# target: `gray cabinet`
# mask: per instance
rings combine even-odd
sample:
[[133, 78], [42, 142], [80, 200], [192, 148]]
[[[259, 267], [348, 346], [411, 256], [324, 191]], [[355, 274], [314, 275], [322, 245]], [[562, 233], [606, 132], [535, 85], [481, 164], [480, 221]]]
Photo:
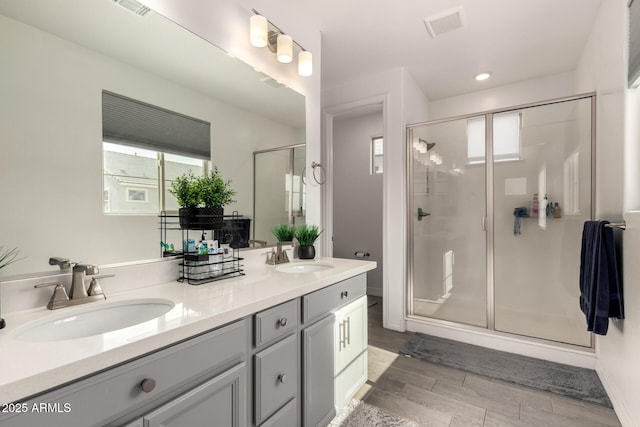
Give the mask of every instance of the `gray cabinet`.
[[296, 396], [298, 385], [297, 340], [294, 334], [287, 338], [256, 354], [254, 359], [255, 367], [255, 421], [258, 426], [280, 408]]
[[299, 427], [297, 407], [297, 399], [293, 399], [286, 405], [264, 423], [260, 427]]
[[290, 426], [299, 427], [298, 418], [299, 411], [298, 404], [300, 362], [299, 339], [298, 340], [299, 299], [295, 299], [273, 307], [269, 308], [254, 315], [254, 355], [252, 359], [254, 368], [253, 387], [253, 425], [263, 427], [275, 426], [280, 427]]
[[308, 327], [302, 331], [303, 347], [303, 427], [325, 427], [335, 415], [334, 400], [334, 314], [329, 314], [321, 320]]
[[[334, 351], [337, 344], [334, 334], [335, 312], [365, 294], [366, 280], [363, 274], [256, 313], [252, 316], [202, 334], [51, 391], [44, 392], [21, 403], [28, 411], [21, 413], [0, 413], [0, 427], [181, 427], [186, 426], [245, 427], [250, 424], [263, 427], [325, 427], [335, 415], [335, 377], [341, 382], [337, 390], [345, 390], [366, 372], [366, 355], [358, 350], [367, 340], [350, 333], [363, 327], [366, 335], [366, 305], [340, 319], [345, 334], [338, 341], [350, 340], [358, 344], [346, 354], [346, 348], [339, 349], [340, 366], [346, 366], [342, 375], [336, 377]], [[34, 405], [47, 408], [46, 412], [33, 411]], [[357, 320], [364, 313], [364, 322]]]
[[246, 365], [243, 363], [208, 381], [176, 399], [164, 405], [143, 417], [144, 427], [246, 427], [246, 377]]
[[[243, 319], [173, 346], [58, 389], [24, 401], [30, 410], [24, 413], [0, 414], [0, 427], [43, 427], [62, 426], [66, 427], [119, 426], [189, 392], [201, 384], [246, 361], [248, 350], [248, 321]], [[45, 411], [39, 412], [33, 410], [35, 404], [37, 409], [45, 405]]]

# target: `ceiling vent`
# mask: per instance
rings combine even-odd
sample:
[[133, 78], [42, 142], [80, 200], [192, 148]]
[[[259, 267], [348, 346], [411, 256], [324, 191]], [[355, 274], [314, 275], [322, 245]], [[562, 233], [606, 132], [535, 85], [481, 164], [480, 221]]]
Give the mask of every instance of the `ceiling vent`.
[[429, 34], [432, 38], [451, 31], [461, 28], [465, 25], [465, 17], [463, 8], [461, 5], [460, 7], [440, 13], [424, 19], [425, 26]]
[[143, 16], [152, 10], [135, 0], [113, 0], [116, 4], [139, 16]]

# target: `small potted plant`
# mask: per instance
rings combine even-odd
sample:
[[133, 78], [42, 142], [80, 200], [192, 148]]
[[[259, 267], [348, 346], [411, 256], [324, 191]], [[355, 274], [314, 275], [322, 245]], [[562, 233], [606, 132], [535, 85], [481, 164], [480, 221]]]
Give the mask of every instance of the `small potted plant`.
[[308, 225], [304, 224], [296, 228], [295, 237], [299, 244], [298, 253], [298, 257], [301, 259], [311, 259], [315, 258], [315, 249], [314, 244], [322, 232], [317, 225]]
[[204, 218], [211, 221], [210, 229], [220, 229], [223, 224], [224, 206], [236, 201], [232, 198], [237, 192], [230, 188], [230, 180], [224, 181], [217, 167], [213, 167], [215, 168], [206, 176], [199, 178], [197, 186], [200, 200], [203, 206], [201, 213]]
[[[8, 266], [14, 262], [18, 260], [17, 257], [20, 251], [16, 248], [6, 250], [0, 245], [0, 270]], [[5, 321], [0, 316], [0, 329], [5, 328]]]
[[218, 169], [214, 167], [210, 174], [202, 177], [196, 177], [190, 172], [176, 178], [171, 184], [169, 192], [175, 196], [179, 207], [179, 221], [182, 229], [210, 230], [222, 228], [223, 222], [224, 206], [235, 201], [232, 197], [237, 193], [230, 188], [230, 181], [224, 181]]
[[295, 237], [296, 229], [295, 225], [281, 224], [272, 228], [272, 233], [276, 238], [280, 242], [292, 242]]

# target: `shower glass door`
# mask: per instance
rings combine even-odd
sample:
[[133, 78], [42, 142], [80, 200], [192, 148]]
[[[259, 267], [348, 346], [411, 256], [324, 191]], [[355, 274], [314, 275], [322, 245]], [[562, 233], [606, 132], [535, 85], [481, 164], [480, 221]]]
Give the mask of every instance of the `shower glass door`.
[[592, 119], [595, 99], [585, 96], [477, 115], [410, 126], [407, 130], [410, 163], [409, 172], [410, 237], [408, 314], [487, 328], [491, 330], [591, 348], [592, 339], [579, 306], [579, 269], [582, 227], [585, 221], [593, 218], [592, 187], [593, 153]]
[[[410, 296], [410, 314], [484, 327], [487, 327], [486, 246], [485, 217], [486, 207], [484, 144], [484, 115], [476, 122], [464, 119], [411, 127], [408, 133], [412, 175], [410, 185], [413, 196], [413, 210], [410, 221], [413, 237], [411, 268], [413, 272]], [[469, 126], [474, 127], [470, 135]]]
[[591, 98], [584, 98], [493, 115], [494, 141], [494, 216], [495, 330], [589, 347], [592, 339], [579, 306], [579, 270], [582, 224], [591, 218]]
[[277, 242], [271, 231], [276, 226], [282, 224], [304, 224], [306, 211], [305, 205], [306, 199], [303, 178], [305, 163], [305, 145], [298, 145], [254, 152], [254, 191], [253, 240], [260, 242], [264, 245], [275, 245]]

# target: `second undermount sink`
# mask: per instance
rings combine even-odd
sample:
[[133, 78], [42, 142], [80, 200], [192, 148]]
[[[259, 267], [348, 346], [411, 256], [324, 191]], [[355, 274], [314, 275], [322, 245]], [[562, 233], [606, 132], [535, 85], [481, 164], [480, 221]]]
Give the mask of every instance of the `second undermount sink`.
[[276, 268], [277, 271], [289, 273], [307, 273], [324, 271], [335, 267], [331, 264], [309, 263], [291, 263], [287, 264], [281, 265]]
[[65, 340], [80, 338], [111, 332], [148, 321], [162, 316], [174, 307], [174, 303], [170, 300], [155, 298], [130, 300], [94, 305], [90, 304], [84, 307], [76, 309], [63, 309], [59, 312], [28, 323], [16, 329], [13, 335], [17, 340], [37, 342]]

